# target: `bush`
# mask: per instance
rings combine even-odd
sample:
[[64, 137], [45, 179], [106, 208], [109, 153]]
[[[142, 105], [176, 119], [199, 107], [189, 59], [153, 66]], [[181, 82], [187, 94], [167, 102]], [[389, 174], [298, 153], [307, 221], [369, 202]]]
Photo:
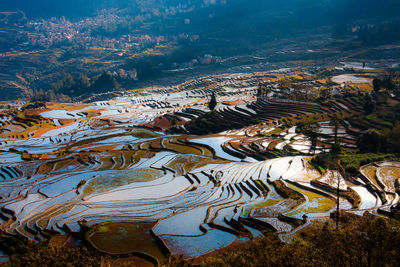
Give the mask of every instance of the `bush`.
[[0, 250], [9, 255], [9, 261], [1, 265], [4, 266], [81, 266], [101, 266], [101, 257], [94, 252], [90, 251], [84, 247], [80, 248], [54, 248], [42, 243], [35, 243], [24, 238], [1, 233], [0, 236]]
[[398, 260], [400, 256], [400, 225], [398, 221], [391, 221], [385, 218], [368, 215], [362, 217], [342, 215], [340, 227], [337, 231], [332, 222], [320, 223], [314, 223], [304, 229], [289, 243], [282, 243], [278, 237], [272, 234], [249, 243], [234, 245], [219, 251], [211, 256], [200, 257], [196, 262], [185, 261], [181, 258], [175, 258], [170, 262], [169, 266], [201, 266], [325, 266], [398, 266]]
[[395, 154], [379, 154], [369, 153], [366, 153], [362, 154], [341, 154], [340, 156], [343, 167], [351, 173], [357, 173], [360, 167], [369, 163], [377, 161], [390, 160], [395, 160], [399, 158], [394, 155]]

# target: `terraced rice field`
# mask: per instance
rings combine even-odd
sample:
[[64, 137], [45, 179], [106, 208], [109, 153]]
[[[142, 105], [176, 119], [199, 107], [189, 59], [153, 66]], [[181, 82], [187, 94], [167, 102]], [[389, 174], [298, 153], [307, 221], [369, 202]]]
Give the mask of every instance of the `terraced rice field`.
[[[270, 231], [285, 235], [292, 233], [301, 225], [313, 219], [327, 217], [335, 208], [335, 190], [339, 175], [329, 174], [322, 175], [308, 163], [310, 156], [310, 142], [293, 127], [286, 129], [271, 122], [283, 117], [328, 112], [325, 108], [314, 104], [262, 102], [217, 110], [220, 119], [239, 121], [259, 114], [272, 121], [234, 131], [199, 136], [189, 133], [169, 134], [160, 131], [154, 118], [168, 112], [195, 118], [205, 113], [202, 109], [182, 109], [173, 111], [169, 106], [161, 110], [142, 107], [142, 98], [129, 101], [121, 98], [119, 105], [112, 101], [76, 107], [65, 106], [39, 112], [47, 130], [23, 139], [5, 136], [1, 139], [0, 168], [0, 223], [3, 230], [9, 233], [22, 235], [33, 240], [46, 240], [53, 236], [85, 231], [86, 240], [100, 251], [112, 254], [127, 254], [160, 263], [165, 262], [169, 254], [181, 254], [186, 258], [193, 258], [236, 242], [244, 242]], [[375, 211], [397, 204], [399, 197], [396, 191], [400, 173], [400, 164], [395, 162], [386, 162], [362, 167], [363, 182], [339, 181], [342, 193], [352, 189], [362, 201], [356, 209], [343, 194], [340, 200], [341, 208], [352, 212]], [[321, 133], [331, 138], [333, 128], [322, 122]], [[369, 183], [385, 194], [389, 201], [383, 204]], [[347, 135], [345, 128], [340, 128], [340, 134]], [[295, 113], [291, 107], [302, 107]], [[50, 127], [48, 119], [56, 120]], [[316, 151], [323, 151], [321, 144]]]
[[140, 223], [110, 223], [100, 224], [93, 229], [88, 235], [88, 240], [92, 246], [99, 250], [114, 254], [128, 254], [132, 253], [141, 256], [145, 256], [149, 254], [153, 255], [159, 262], [165, 261], [165, 255], [161, 248], [157, 244], [154, 238], [149, 238], [148, 234], [154, 224], [150, 222], [142, 222]]

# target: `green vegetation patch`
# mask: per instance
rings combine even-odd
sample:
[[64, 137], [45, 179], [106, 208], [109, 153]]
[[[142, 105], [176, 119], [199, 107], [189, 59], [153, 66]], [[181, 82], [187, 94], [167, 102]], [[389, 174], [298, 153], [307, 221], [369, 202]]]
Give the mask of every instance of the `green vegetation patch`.
[[160, 137], [161, 135], [156, 133], [153, 131], [141, 128], [135, 128], [130, 132], [129, 133], [133, 136], [139, 138], [149, 138]]
[[100, 193], [108, 191], [121, 186], [136, 182], [146, 182], [154, 180], [159, 178], [163, 176], [163, 172], [159, 170], [153, 169], [130, 169], [128, 170], [115, 170], [100, 172], [92, 178], [84, 189], [84, 195], [89, 195], [95, 193]]
[[393, 154], [385, 154], [365, 153], [363, 154], [349, 153], [347, 154], [340, 154], [339, 156], [342, 164], [345, 169], [353, 173], [358, 172], [361, 166], [365, 165], [372, 162], [387, 160], [397, 160], [398, 158], [399, 157]]
[[266, 135], [271, 135], [279, 133], [283, 131], [284, 129], [277, 127], [272, 130], [266, 133]]

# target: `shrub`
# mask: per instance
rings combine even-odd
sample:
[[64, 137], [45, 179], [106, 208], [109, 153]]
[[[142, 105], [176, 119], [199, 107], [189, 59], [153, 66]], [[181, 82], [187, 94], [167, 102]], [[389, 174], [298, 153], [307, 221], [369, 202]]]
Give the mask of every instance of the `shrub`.
[[84, 247], [80, 248], [54, 248], [42, 243], [35, 243], [21, 237], [0, 233], [0, 250], [9, 255], [9, 261], [1, 265], [4, 266], [101, 266], [101, 257], [94, 252], [90, 251]]
[[299, 232], [291, 242], [283, 243], [275, 234], [268, 234], [267, 236], [245, 244], [233, 245], [209, 256], [200, 257], [196, 262], [185, 261], [181, 258], [174, 258], [168, 266], [294, 266], [298, 267], [303, 266], [398, 266], [398, 260], [400, 256], [400, 225], [398, 221], [391, 221], [385, 218], [368, 215], [362, 217], [346, 215], [341, 213], [341, 221], [340, 228], [336, 229], [331, 221], [324, 223], [320, 222], [314, 223]]

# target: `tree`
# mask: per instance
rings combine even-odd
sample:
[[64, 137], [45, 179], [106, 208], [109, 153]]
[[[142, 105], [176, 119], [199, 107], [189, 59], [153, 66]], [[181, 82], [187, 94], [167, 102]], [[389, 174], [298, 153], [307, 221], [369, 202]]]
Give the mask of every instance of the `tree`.
[[320, 92], [320, 96], [323, 100], [327, 100], [331, 98], [331, 89], [329, 85], [328, 87], [324, 88], [322, 88]]
[[370, 114], [374, 112], [375, 110], [376, 112], [376, 101], [374, 100], [370, 97], [368, 97], [367, 100], [364, 105], [364, 110], [366, 114]]
[[382, 82], [380, 79], [375, 78], [373, 81], [373, 87], [375, 92], [381, 91], [380, 90]]
[[209, 103], [208, 106], [210, 110], [214, 110], [217, 104], [216, 97], [215, 93], [213, 92]]
[[142, 60], [138, 62], [136, 66], [137, 68], [137, 76], [139, 80], [144, 80], [149, 79], [160, 76], [161, 74], [161, 70], [159, 66], [157, 63], [160, 59], [155, 58], [151, 58], [151, 59]]
[[90, 86], [89, 91], [92, 92], [102, 92], [111, 91], [115, 89], [118, 85], [115, 79], [111, 73], [109, 72], [104, 71], [103, 73], [99, 75], [92, 85]]
[[340, 186], [341, 178], [345, 179], [345, 181], [347, 177], [347, 173], [345, 169], [342, 165], [340, 161], [339, 159], [337, 162], [337, 170], [335, 173], [335, 174], [337, 177], [336, 183], [337, 182], [336, 187], [337, 185], [336, 192], [336, 228], [337, 230], [339, 229], [339, 225], [340, 207]]
[[390, 152], [399, 153], [400, 153], [400, 124], [397, 124], [386, 136], [387, 144], [387, 148]]
[[390, 91], [393, 91], [395, 87], [393, 82], [392, 75], [393, 77], [393, 73], [391, 71], [386, 74], [381, 82], [382, 87], [383, 87]]
[[80, 87], [84, 88], [88, 88], [90, 85], [90, 80], [87, 75], [83, 74], [82, 73], [79, 77], [78, 82]]
[[338, 131], [340, 124], [341, 126], [342, 120], [343, 119], [339, 119], [336, 114], [333, 116], [332, 117], [330, 123], [331, 126], [334, 126], [334, 145], [333, 145], [331, 150], [334, 154], [338, 154], [340, 151], [340, 145], [338, 141]]
[[309, 152], [315, 154], [318, 138], [319, 124], [317, 123], [312, 123], [314, 124], [307, 125], [304, 130], [306, 135], [309, 137], [311, 144]]
[[369, 130], [362, 134], [357, 142], [358, 147], [361, 152], [366, 153], [374, 153], [385, 152], [386, 144], [385, 146], [386, 140], [386, 138], [378, 131], [374, 129], [370, 130]]
[[264, 99], [267, 95], [269, 91], [269, 89], [266, 84], [260, 82], [258, 85], [257, 92], [257, 100], [262, 99]]

